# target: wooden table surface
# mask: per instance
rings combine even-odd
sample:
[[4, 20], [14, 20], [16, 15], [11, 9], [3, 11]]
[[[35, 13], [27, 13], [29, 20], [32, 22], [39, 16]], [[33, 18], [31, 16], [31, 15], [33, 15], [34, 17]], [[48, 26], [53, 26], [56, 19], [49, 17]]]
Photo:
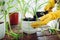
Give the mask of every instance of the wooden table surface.
[[[22, 37], [17, 40], [60, 40], [60, 38], [55, 34], [51, 34], [47, 31], [43, 32], [45, 33], [39, 33], [39, 35], [36, 34], [38, 33], [31, 34], [29, 35], [25, 33], [22, 34], [26, 35]], [[13, 38], [9, 36], [5, 35], [6, 36], [2, 39], [0, 40], [13, 40]], [[12, 28], [14, 32], [16, 32], [18, 28], [16, 27], [14, 27]]]

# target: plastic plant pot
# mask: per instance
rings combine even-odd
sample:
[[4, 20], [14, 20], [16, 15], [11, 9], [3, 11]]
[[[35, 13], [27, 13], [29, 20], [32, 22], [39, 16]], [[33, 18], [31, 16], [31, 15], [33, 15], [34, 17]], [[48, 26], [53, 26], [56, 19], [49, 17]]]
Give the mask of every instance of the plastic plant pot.
[[9, 13], [10, 15], [9, 14], [10, 18], [10, 24], [13, 25], [17, 25], [18, 23], [18, 12], [12, 12], [14, 13]]
[[0, 22], [0, 39], [2, 39], [5, 35], [5, 27], [4, 22]]
[[35, 22], [34, 19], [29, 19], [29, 22], [28, 19], [23, 19], [22, 23], [22, 27], [21, 27], [24, 33], [31, 34], [36, 33], [36, 31], [37, 29], [32, 28], [31, 25], [32, 22]]
[[31, 34], [36, 33], [36, 29], [32, 28], [30, 24], [35, 21], [28, 21], [30, 22], [26, 21], [22, 21], [22, 29], [24, 33]]

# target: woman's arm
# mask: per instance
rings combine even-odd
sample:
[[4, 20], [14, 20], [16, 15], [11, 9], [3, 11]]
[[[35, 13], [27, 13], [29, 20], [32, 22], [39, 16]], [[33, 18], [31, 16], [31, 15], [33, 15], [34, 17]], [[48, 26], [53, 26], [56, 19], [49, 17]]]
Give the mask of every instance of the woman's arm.
[[40, 21], [37, 21], [31, 24], [32, 27], [35, 28], [39, 27], [43, 25], [46, 25], [49, 21], [54, 20], [60, 18], [60, 10], [55, 11], [57, 12], [49, 12], [49, 13], [45, 15], [40, 18]]
[[52, 9], [54, 6], [56, 2], [56, 0], [48, 0], [48, 4], [45, 6], [44, 10], [47, 11], [52, 11]]

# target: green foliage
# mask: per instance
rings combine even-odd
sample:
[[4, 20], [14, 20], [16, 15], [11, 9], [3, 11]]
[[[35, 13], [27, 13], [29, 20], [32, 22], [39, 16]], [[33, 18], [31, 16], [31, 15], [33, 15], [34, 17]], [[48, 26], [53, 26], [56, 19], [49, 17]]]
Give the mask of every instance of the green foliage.
[[[16, 4], [13, 5], [10, 4], [13, 2], [13, 0], [10, 0], [6, 3], [8, 5], [8, 8], [7, 8], [5, 13], [6, 14], [5, 16], [5, 24], [6, 24], [6, 34], [7, 34], [11, 36], [17, 40], [18, 38], [21, 37], [23, 34], [17, 34], [15, 32], [13, 32], [13, 30], [11, 29], [11, 25], [10, 24], [9, 12], [11, 8], [15, 7], [16, 6]], [[6, 15], [8, 15], [8, 18], [9, 20], [8, 23], [6, 23]], [[16, 8], [17, 9], [17, 12], [19, 8], [18, 9]], [[10, 31], [8, 31], [10, 29]], [[8, 29], [9, 26], [9, 29]], [[6, 13], [7, 13], [7, 14]]]
[[52, 34], [56, 34], [56, 30], [54, 29], [49, 29], [49, 32]]
[[[16, 5], [11, 5], [11, 3], [15, 0], [9, 0], [9, 1], [5, 3], [6, 2], [0, 2], [0, 6], [1, 5], [7, 4], [8, 6], [9, 7], [5, 10], [3, 10], [4, 16], [3, 14], [4, 17], [6, 29], [6, 33], [9, 35], [14, 37], [15, 38], [19, 38], [17, 37], [24, 35], [22, 34], [17, 34], [12, 31], [10, 24], [9, 12], [11, 8], [15, 7]], [[18, 12], [19, 11], [23, 14], [27, 14], [25, 13], [30, 12], [30, 10], [29, 9], [31, 4], [29, 3], [33, 0], [29, 0], [27, 3], [25, 0], [17, 0], [17, 4], [19, 7], [20, 8], [16, 8]], [[42, 4], [37, 5], [37, 4], [39, 0], [35, 0], [35, 4], [36, 4], [34, 8], [32, 8], [34, 15], [37, 11], [37, 10], [41, 8], [41, 6], [45, 4], [46, 2]], [[8, 24], [6, 20], [7, 16], [8, 14], [8, 20], [9, 18]], [[10, 32], [8, 31], [8, 27], [9, 25]], [[31, 11], [31, 13], [32, 13], [32, 12]], [[1, 18], [2, 18], [2, 17], [1, 16]]]
[[[3, 10], [4, 9], [2, 9], [5, 3], [5, 1], [0, 1], [0, 5], [1, 7], [0, 11], [2, 14]], [[4, 16], [3, 14], [2, 18], [1, 16], [0, 18], [1, 20]]]
[[[0, 18], [4, 17], [4, 21], [6, 29], [6, 34], [7, 34], [13, 37], [18, 38], [20, 35], [13, 32], [10, 25], [10, 21], [9, 14], [9, 10], [15, 6], [16, 5], [11, 6], [11, 3], [15, 0], [9, 0], [9, 1], [5, 3], [6, 2], [1, 3], [2, 5], [7, 4], [8, 6], [8, 8], [6, 10], [0, 11], [3, 12], [3, 16]], [[9, 21], [7, 22], [6, 20], [8, 14], [8, 17]], [[9, 31], [10, 28], [10, 33]], [[8, 28], [9, 26], [9, 30]]]
[[28, 13], [29, 7], [30, 5], [28, 4], [32, 1], [30, 0], [27, 2], [24, 0], [17, 0], [18, 5], [19, 3], [19, 8], [21, 13], [26, 14], [27, 11]]
[[4, 6], [5, 2], [6, 1], [1, 1], [0, 4], [0, 6]]
[[[34, 4], [35, 2], [35, 7], [34, 8], [32, 7], [31, 6], [32, 2], [31, 4], [31, 2], [32, 0], [28, 0], [28, 2], [27, 2], [24, 0], [17, 0], [17, 4], [19, 5], [19, 9], [18, 7], [17, 10], [20, 10], [21, 13], [25, 15], [27, 12], [31, 13], [32, 14], [36, 14], [37, 10], [39, 10], [41, 7], [42, 6], [48, 2], [45, 2], [41, 4], [38, 5], [37, 2], [38, 4], [39, 0], [33, 0], [33, 1]], [[32, 9], [31, 10], [33, 11], [30, 11], [29, 7], [30, 9], [30, 6]]]

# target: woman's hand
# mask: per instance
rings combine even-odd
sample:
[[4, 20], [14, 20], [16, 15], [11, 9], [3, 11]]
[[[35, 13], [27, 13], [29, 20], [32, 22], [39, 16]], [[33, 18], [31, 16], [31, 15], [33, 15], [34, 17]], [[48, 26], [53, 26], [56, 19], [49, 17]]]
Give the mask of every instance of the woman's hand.
[[42, 16], [39, 21], [34, 22], [30, 25], [34, 28], [37, 28], [47, 24], [48, 22], [52, 20], [52, 16], [49, 12], [49, 14]]

